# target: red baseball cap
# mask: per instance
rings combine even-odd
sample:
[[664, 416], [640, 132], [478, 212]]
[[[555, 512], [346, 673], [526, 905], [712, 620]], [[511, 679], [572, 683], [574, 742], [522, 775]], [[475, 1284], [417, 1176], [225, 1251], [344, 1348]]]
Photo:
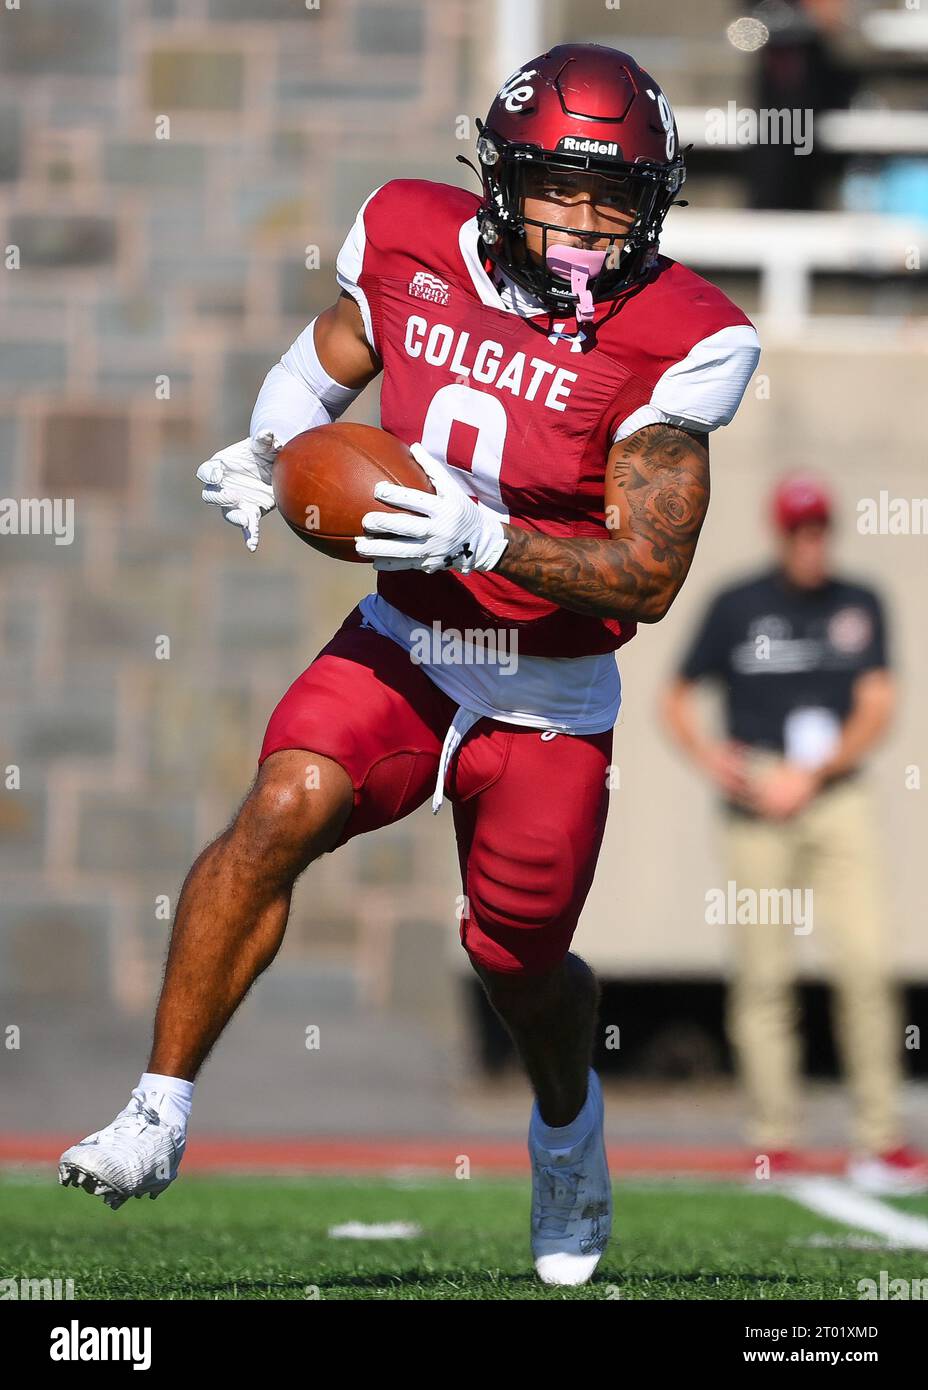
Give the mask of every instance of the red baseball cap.
[[816, 478], [806, 475], [797, 475], [781, 480], [772, 497], [772, 513], [775, 524], [780, 531], [788, 532], [805, 523], [816, 523], [827, 524], [831, 521], [832, 505], [830, 495], [822, 483]]

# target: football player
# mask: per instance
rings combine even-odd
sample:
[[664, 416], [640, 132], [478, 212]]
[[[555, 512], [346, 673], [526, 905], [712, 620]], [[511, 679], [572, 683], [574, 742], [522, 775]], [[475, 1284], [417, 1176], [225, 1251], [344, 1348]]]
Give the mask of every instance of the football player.
[[[537, 1273], [548, 1284], [580, 1284], [590, 1278], [610, 1236], [611, 1206], [599, 1081], [591, 1068], [598, 984], [570, 944], [593, 875], [605, 824], [613, 727], [621, 700], [615, 650], [669, 610], [690, 566], [709, 499], [709, 433], [732, 419], [760, 354], [753, 325], [715, 286], [658, 253], [660, 229], [684, 182], [684, 162], [670, 105], [657, 83], [627, 54], [594, 45], [564, 45], [530, 61], [500, 88], [476, 142], [483, 193], [416, 180], [389, 181], [365, 201], [337, 259], [340, 298], [308, 326], [268, 375], [255, 406], [249, 439], [222, 450], [199, 470], [204, 495], [257, 547], [262, 517], [274, 507], [271, 474], [281, 444], [308, 428], [332, 422], [382, 372], [382, 427], [411, 446], [435, 493], [379, 484], [374, 497], [403, 513], [370, 511], [355, 546], [378, 570], [377, 592], [367, 596], [283, 698], [270, 718], [254, 784], [232, 823], [193, 865], [179, 900], [148, 1068], [117, 1121], [62, 1155], [60, 1177], [119, 1206], [131, 1195], [159, 1194], [177, 1174], [196, 1074], [243, 997], [280, 947], [296, 877], [318, 856], [408, 814], [427, 800], [452, 802], [465, 899], [461, 943], [520, 1054], [536, 1097], [528, 1130], [533, 1184], [531, 1239]], [[499, 632], [501, 648], [517, 647], [517, 669], [484, 663], [411, 657], [421, 632]]]

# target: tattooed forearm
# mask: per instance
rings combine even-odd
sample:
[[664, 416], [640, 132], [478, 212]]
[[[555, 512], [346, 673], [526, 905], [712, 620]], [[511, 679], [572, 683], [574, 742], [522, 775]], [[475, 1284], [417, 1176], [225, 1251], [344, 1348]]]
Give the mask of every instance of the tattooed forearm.
[[631, 620], [644, 620], [641, 595], [635, 582], [620, 586], [618, 542], [593, 538], [559, 539], [508, 526], [509, 545], [495, 571], [511, 579], [522, 587], [571, 611], [601, 617], [619, 617]]
[[605, 538], [559, 539], [507, 525], [509, 545], [495, 570], [524, 588], [573, 612], [653, 623], [665, 615], [688, 572], [710, 496], [707, 438], [667, 424], [649, 425], [612, 449], [607, 464], [605, 500], [606, 520], [612, 534]]

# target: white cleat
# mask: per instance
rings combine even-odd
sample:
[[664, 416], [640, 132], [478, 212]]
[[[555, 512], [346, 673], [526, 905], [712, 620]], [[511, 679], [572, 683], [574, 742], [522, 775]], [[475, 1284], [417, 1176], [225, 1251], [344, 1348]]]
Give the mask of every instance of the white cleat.
[[536, 1272], [543, 1283], [567, 1286], [582, 1285], [590, 1279], [606, 1247], [611, 1229], [611, 1187], [606, 1156], [603, 1129], [603, 1103], [598, 1076], [591, 1070], [589, 1074], [589, 1087], [595, 1113], [593, 1128], [588, 1135], [569, 1150], [552, 1152], [542, 1147], [535, 1138], [536, 1104], [529, 1132], [529, 1147], [533, 1178], [531, 1227], [532, 1247]]
[[59, 1161], [59, 1182], [64, 1186], [72, 1185], [101, 1198], [115, 1211], [131, 1197], [150, 1196], [153, 1200], [174, 1180], [187, 1141], [183, 1127], [162, 1120], [155, 1105], [160, 1096], [135, 1089], [129, 1104], [110, 1125], [67, 1149]]

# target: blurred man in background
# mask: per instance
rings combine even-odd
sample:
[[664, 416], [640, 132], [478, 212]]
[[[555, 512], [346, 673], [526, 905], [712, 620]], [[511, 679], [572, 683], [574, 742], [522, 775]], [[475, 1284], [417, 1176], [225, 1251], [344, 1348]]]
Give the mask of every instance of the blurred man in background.
[[[769, 29], [769, 39], [758, 49], [751, 104], [758, 110], [820, 113], [849, 108], [860, 81], [841, 53], [839, 40], [849, 18], [847, 0], [763, 0], [753, 12]], [[824, 204], [828, 173], [834, 170], [827, 152], [813, 140], [812, 147], [799, 157], [791, 142], [762, 143], [751, 147], [745, 158], [748, 204], [754, 209], [815, 210]]]
[[[827, 491], [813, 478], [795, 477], [780, 483], [772, 502], [779, 553], [775, 567], [725, 589], [714, 599], [664, 700], [663, 716], [671, 734], [723, 795], [727, 879], [758, 893], [812, 887], [815, 913], [830, 936], [838, 1047], [852, 1090], [857, 1151], [849, 1165], [849, 1177], [873, 1192], [912, 1191], [926, 1186], [928, 1164], [901, 1142], [898, 1113], [900, 1034], [883, 925], [884, 911], [869, 792], [860, 770], [888, 726], [896, 697], [888, 661], [882, 604], [873, 590], [833, 575], [829, 550], [832, 507]], [[780, 1174], [796, 1167], [799, 1062], [791, 925], [761, 922], [734, 925], [734, 977], [729, 997], [728, 1028], [751, 1109], [753, 1141]], [[695, 684], [710, 678], [722, 683], [728, 736], [720, 741], [705, 732], [696, 713]]]

